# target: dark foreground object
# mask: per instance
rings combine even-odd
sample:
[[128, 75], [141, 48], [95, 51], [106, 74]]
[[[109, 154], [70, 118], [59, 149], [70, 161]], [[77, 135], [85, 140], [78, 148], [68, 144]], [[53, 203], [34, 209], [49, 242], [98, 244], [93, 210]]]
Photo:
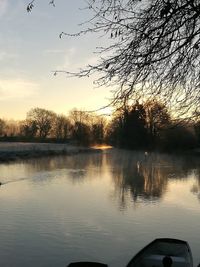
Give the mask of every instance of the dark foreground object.
[[[182, 240], [167, 238], [159, 238], [161, 239], [156, 239], [150, 243], [137, 253], [131, 260], [126, 267], [193, 267], [193, 260], [191, 250], [187, 242]], [[68, 264], [68, 267], [109, 267], [105, 264], [95, 262], [76, 262]]]
[[73, 262], [75, 263], [71, 263], [67, 266], [70, 267], [108, 267], [108, 265], [96, 262]]
[[159, 267], [193, 267], [193, 263], [192, 254], [189, 246], [187, 242], [185, 241], [174, 239], [164, 238], [160, 238], [162, 239], [156, 239], [145, 247], [134, 256], [128, 264], [127, 267], [150, 267], [154, 266]]

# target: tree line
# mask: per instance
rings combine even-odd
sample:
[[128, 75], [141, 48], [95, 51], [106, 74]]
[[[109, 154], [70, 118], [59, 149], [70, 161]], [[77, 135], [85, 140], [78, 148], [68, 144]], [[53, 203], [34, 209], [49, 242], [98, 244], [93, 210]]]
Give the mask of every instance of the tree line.
[[54, 113], [56, 112], [41, 108], [34, 108], [27, 112], [26, 119], [21, 121], [6, 120], [0, 119], [0, 141], [16, 141], [61, 142], [68, 142], [80, 145], [108, 144], [122, 148], [139, 150], [141, 149], [170, 151], [191, 149], [200, 146], [200, 120], [183, 122], [173, 118], [176, 114], [171, 114], [164, 104], [155, 100], [142, 103], [136, 102], [130, 105], [126, 104], [122, 107], [118, 108], [114, 111], [110, 120], [102, 116], [92, 113], [75, 109], [71, 110], [68, 116]]
[[58, 142], [71, 142], [80, 145], [88, 145], [97, 143], [99, 144], [103, 143], [105, 134], [105, 120], [102, 116], [92, 115], [87, 112], [74, 109], [70, 112], [68, 116], [57, 114], [53, 111], [41, 108], [34, 108], [27, 112], [26, 119], [21, 121], [7, 120], [0, 119], [0, 139], [3, 141], [21, 141]]
[[123, 147], [129, 149], [135, 149], [139, 150], [141, 149], [169, 151], [180, 150], [185, 150], [194, 148], [200, 146], [200, 120], [190, 121], [185, 122], [174, 118], [176, 114], [171, 114], [165, 105], [155, 100], [147, 101], [142, 104], [137, 101], [132, 105], [125, 105], [119, 109], [113, 114], [113, 118], [107, 128], [107, 135], [106, 137], [108, 141], [115, 146]]
[[[96, 73], [98, 78], [93, 82], [98, 86], [111, 86], [113, 97], [110, 104], [116, 107], [116, 112], [106, 128], [104, 140], [116, 146], [134, 149], [141, 149], [141, 148], [170, 150], [179, 149], [187, 149], [199, 146], [200, 142], [200, 103], [199, 99], [200, 87], [200, 70], [199, 66], [200, 54], [200, 3], [196, 0], [110, 0], [88, 0], [84, 9], [88, 9], [90, 18], [83, 23], [80, 31], [73, 33], [61, 32], [59, 37], [78, 37], [89, 33], [96, 34], [108, 42], [97, 47], [95, 51], [99, 56], [97, 61], [74, 72], [67, 70], [55, 70], [54, 75], [61, 73], [77, 77], [88, 77]], [[27, 11], [31, 12], [38, 0], [30, 0], [27, 6]], [[124, 105], [124, 102], [142, 99], [142, 104], [138, 102], [132, 105]], [[185, 123], [173, 118], [189, 118], [189, 122]], [[55, 7], [57, 0], [51, 0], [50, 4]], [[156, 102], [155, 98], [162, 100], [162, 103]], [[166, 108], [166, 104], [170, 110]]]

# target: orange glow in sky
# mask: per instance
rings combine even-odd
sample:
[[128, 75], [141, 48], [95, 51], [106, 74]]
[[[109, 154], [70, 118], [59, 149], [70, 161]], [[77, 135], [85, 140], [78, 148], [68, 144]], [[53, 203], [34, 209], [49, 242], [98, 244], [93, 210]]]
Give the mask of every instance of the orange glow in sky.
[[87, 19], [89, 15], [86, 11], [80, 10], [84, 5], [84, 1], [80, 0], [72, 1], [59, 0], [55, 8], [48, 4], [48, 1], [37, 1], [32, 12], [26, 13], [26, 1], [16, 0], [17, 1], [1, 0], [0, 5], [0, 66], [1, 70], [0, 77], [0, 118], [13, 119], [25, 119], [27, 112], [32, 108], [38, 107], [43, 108], [67, 115], [70, 110], [74, 108], [85, 110], [95, 110], [107, 105], [111, 95], [108, 88], [94, 88], [93, 82], [96, 77], [85, 78], [81, 79], [77, 78], [68, 78], [63, 74], [53, 75], [55, 70], [59, 70], [76, 71], [80, 68], [89, 64], [93, 64], [97, 61], [97, 57], [94, 53], [96, 46], [100, 46], [100, 39], [93, 36], [85, 36], [78, 38], [72, 38], [64, 37], [60, 39], [59, 34], [63, 31], [71, 33], [81, 30], [79, 24]]

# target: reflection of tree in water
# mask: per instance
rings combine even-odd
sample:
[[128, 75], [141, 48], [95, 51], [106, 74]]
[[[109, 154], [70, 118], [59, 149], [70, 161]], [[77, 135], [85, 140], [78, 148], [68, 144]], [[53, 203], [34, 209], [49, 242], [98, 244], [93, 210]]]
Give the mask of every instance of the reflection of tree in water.
[[113, 173], [113, 179], [115, 186], [115, 193], [119, 198], [121, 207], [125, 207], [126, 205], [128, 195], [129, 197], [130, 195], [134, 202], [146, 201], [147, 202], [153, 201], [157, 201], [162, 198], [163, 195], [166, 191], [169, 178], [170, 179], [186, 179], [188, 175], [191, 171], [196, 166], [197, 162], [194, 160], [179, 157], [175, 156], [170, 156], [159, 154], [146, 154], [143, 152], [125, 152], [121, 151], [120, 153], [116, 153], [113, 157], [114, 165], [115, 167]]
[[[66, 174], [67, 178], [72, 180], [73, 183], [78, 183], [82, 182], [87, 178], [92, 176], [87, 174], [90, 172], [95, 171], [95, 167], [99, 171], [100, 171], [103, 165], [102, 161], [103, 159], [100, 153], [96, 153], [92, 154], [88, 153], [80, 153], [80, 154], [68, 156], [64, 156], [46, 157], [38, 159], [31, 159], [27, 161], [26, 162], [26, 169], [27, 173], [47, 173], [47, 175], [43, 175], [44, 180], [51, 180], [55, 177], [52, 175], [48, 175], [48, 173], [51, 174], [52, 171], [59, 170], [63, 170], [62, 175], [64, 175], [66, 169]], [[93, 176], [96, 177], [96, 175]]]
[[131, 193], [131, 196], [135, 203], [141, 199], [150, 201], [159, 199], [162, 195], [166, 187], [166, 180], [161, 172], [161, 168], [155, 165], [153, 161], [149, 160], [149, 158], [143, 154], [136, 154], [139, 156], [127, 157], [122, 157], [121, 162], [118, 166], [116, 171], [114, 171], [114, 176], [113, 176], [117, 191], [118, 191], [122, 206], [124, 206], [126, 197], [125, 195], [129, 192]]
[[50, 181], [55, 178], [54, 174], [60, 177], [65, 177], [73, 183], [82, 183], [86, 181], [97, 179], [101, 179], [105, 174], [112, 178], [115, 187], [114, 192], [115, 197], [119, 198], [120, 204], [123, 209], [130, 201], [130, 197], [136, 203], [141, 201], [146, 202], [158, 201], [161, 199], [167, 188], [168, 181], [176, 179], [187, 179], [188, 175], [196, 170], [196, 177], [199, 177], [197, 183], [198, 192], [200, 192], [200, 177], [199, 160], [191, 157], [184, 157], [152, 153], [146, 154], [143, 152], [137, 152], [113, 149], [113, 151], [106, 153], [97, 153], [93, 154], [87, 153], [69, 156], [61, 156], [28, 160], [25, 165], [28, 178], [32, 172], [36, 183], [37, 179], [41, 181]]
[[195, 170], [195, 174], [194, 172], [196, 179], [196, 181], [193, 185], [191, 189], [191, 192], [195, 195], [196, 195], [200, 202], [200, 168], [198, 168]]

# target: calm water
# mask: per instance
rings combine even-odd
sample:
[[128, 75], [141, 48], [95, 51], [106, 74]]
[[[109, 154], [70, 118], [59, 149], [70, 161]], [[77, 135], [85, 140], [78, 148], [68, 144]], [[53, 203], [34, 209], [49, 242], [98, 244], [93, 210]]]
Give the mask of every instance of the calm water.
[[0, 164], [0, 180], [5, 184], [0, 187], [0, 266], [23, 266], [54, 266], [58, 267], [65, 266], [72, 261], [86, 260], [103, 262], [112, 266], [123, 267], [138, 250], [152, 240], [158, 237], [170, 237], [183, 239], [188, 241], [192, 249], [195, 265], [200, 262], [200, 159], [153, 154], [146, 156], [142, 153], [136, 153], [124, 151], [112, 151], [108, 150], [101, 154], [83, 154], [74, 156], [37, 159], [9, 164]]

